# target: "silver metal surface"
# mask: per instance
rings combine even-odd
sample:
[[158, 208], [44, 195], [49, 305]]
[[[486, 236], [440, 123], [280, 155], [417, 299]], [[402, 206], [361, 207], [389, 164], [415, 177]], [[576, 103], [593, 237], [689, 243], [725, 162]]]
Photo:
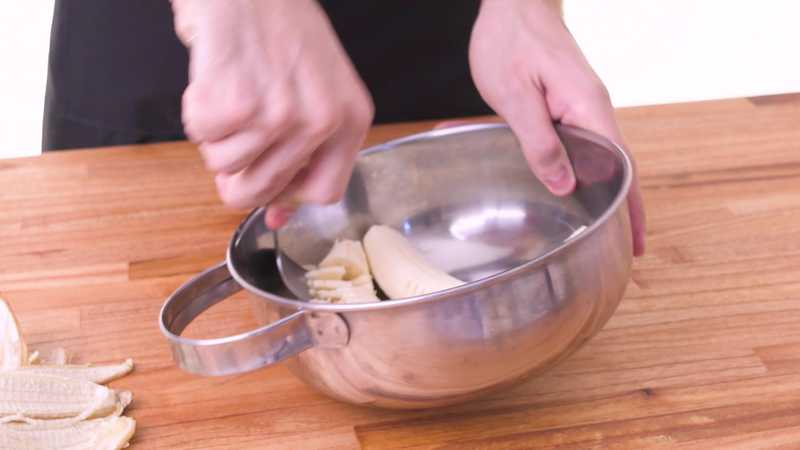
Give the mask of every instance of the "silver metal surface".
[[556, 126], [576, 171], [578, 190], [566, 198], [555, 197], [532, 175], [512, 133], [504, 125], [470, 125], [416, 135], [369, 149], [361, 154], [342, 202], [327, 207], [303, 207], [279, 234], [280, 250], [300, 265], [319, 262], [336, 238], [360, 239], [371, 224], [389, 224], [402, 232], [435, 264], [470, 283], [449, 290], [414, 298], [355, 305], [314, 304], [298, 300], [278, 283], [273, 234], [265, 228], [262, 208], [255, 211], [239, 226], [228, 249], [228, 262], [232, 277], [252, 294], [257, 317], [264, 325], [293, 316], [299, 311], [316, 315], [334, 326], [303, 322], [312, 336], [320, 332], [324, 336], [286, 362], [294, 373], [306, 383], [338, 399], [352, 403], [394, 408], [421, 408], [458, 403], [517, 382], [549, 368], [579, 348], [602, 327], [617, 307], [629, 278], [632, 252], [629, 218], [625, 200], [632, 178], [631, 162], [620, 148], [589, 131], [563, 126]]
[[[283, 282], [290, 292], [298, 299], [310, 299], [311, 297], [307, 284], [306, 271], [302, 266], [292, 260], [289, 256], [282, 252], [277, 252], [277, 267]], [[276, 249], [279, 245], [276, 238]]]
[[226, 375], [255, 369], [279, 362], [315, 345], [309, 330], [304, 321], [307, 312], [302, 310], [287, 313], [274, 322], [247, 333], [218, 339], [191, 339], [180, 336], [189, 323], [207, 309], [241, 290], [240, 286], [229, 274], [227, 265], [223, 262], [192, 279], [180, 288], [165, 302], [160, 315], [160, 328], [169, 339], [174, 359], [183, 370], [200, 375]]
[[[241, 290], [241, 286], [230, 276], [227, 265], [223, 262], [196, 276], [176, 291], [164, 304], [160, 316], [160, 328], [169, 340], [174, 359], [181, 368], [194, 374], [212, 376], [240, 373], [276, 363], [314, 346], [322, 348], [336, 348], [347, 344], [349, 337], [347, 325], [337, 314], [317, 313], [303, 310], [285, 311], [267, 324], [255, 330], [237, 335], [214, 339], [192, 339], [179, 336], [190, 323], [207, 309]], [[272, 290], [279, 294], [290, 295], [278, 282]], [[270, 271], [277, 276], [277, 271], [274, 266]]]

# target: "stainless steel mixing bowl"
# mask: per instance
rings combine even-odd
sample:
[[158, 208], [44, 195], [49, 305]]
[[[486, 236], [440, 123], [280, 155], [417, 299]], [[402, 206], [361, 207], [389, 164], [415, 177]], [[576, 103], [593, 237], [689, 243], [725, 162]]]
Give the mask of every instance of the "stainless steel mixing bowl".
[[[420, 408], [455, 404], [512, 384], [550, 368], [583, 345], [613, 314], [629, 280], [632, 252], [630, 224], [625, 200], [632, 178], [631, 161], [618, 146], [588, 131], [560, 125], [556, 127], [575, 168], [579, 188], [564, 199], [551, 195], [531, 173], [511, 131], [505, 125], [488, 124], [457, 127], [415, 135], [365, 150], [360, 156], [343, 201], [327, 207], [304, 206], [278, 235], [281, 252], [300, 264], [318, 263], [337, 238], [360, 239], [371, 224], [389, 224], [404, 233], [434, 264], [469, 283], [453, 289], [419, 297], [368, 304], [346, 305], [317, 304], [295, 299], [283, 284], [276, 268], [275, 235], [264, 226], [263, 209], [256, 210], [237, 228], [229, 247], [227, 261], [191, 279], [168, 299], [161, 313], [161, 329], [170, 340], [177, 365], [195, 374], [218, 375], [251, 370], [285, 360], [294, 374], [318, 390], [346, 402], [392, 408]], [[251, 332], [219, 339], [198, 340], [179, 337], [193, 317], [242, 288], [251, 292], [258, 318], [264, 326]]]

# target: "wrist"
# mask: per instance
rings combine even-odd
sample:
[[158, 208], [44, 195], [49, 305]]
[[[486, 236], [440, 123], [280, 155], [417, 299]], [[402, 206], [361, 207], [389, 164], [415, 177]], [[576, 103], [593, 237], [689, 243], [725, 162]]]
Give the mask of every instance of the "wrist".
[[511, 6], [535, 8], [544, 8], [553, 12], [563, 17], [563, 0], [524, 0], [513, 2], [513, 3], [509, 0], [481, 0], [481, 11], [486, 7], [494, 7], [507, 8]]

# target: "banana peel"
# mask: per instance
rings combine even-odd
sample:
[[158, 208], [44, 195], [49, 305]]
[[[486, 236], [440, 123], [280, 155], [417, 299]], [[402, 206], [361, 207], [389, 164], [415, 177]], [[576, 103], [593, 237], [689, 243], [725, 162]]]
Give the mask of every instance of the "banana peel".
[[0, 371], [14, 370], [20, 368], [28, 363], [28, 355], [27, 346], [21, 333], [19, 325], [15, 315], [6, 301], [0, 298]]
[[55, 376], [72, 379], [88, 381], [98, 384], [105, 384], [116, 379], [123, 377], [132, 371], [134, 366], [132, 359], [128, 359], [120, 364], [96, 365], [89, 364], [83, 365], [32, 365], [21, 367], [17, 371], [30, 374], [37, 374]]
[[136, 421], [121, 415], [133, 399], [130, 391], [115, 391], [101, 385], [128, 374], [133, 368], [133, 362], [130, 358], [120, 364], [94, 365], [70, 365], [66, 350], [62, 348], [54, 349], [46, 360], [47, 364], [34, 364], [40, 360], [38, 351], [29, 353], [16, 318], [8, 304], [0, 298], [0, 450], [115, 450], [125, 448], [135, 432]]
[[116, 450], [126, 448], [135, 431], [136, 423], [134, 419], [122, 416], [112, 416], [99, 419], [94, 419], [78, 422], [64, 422], [44, 426], [40, 423], [6, 425], [0, 426], [0, 448], [4, 449], [25, 450]]

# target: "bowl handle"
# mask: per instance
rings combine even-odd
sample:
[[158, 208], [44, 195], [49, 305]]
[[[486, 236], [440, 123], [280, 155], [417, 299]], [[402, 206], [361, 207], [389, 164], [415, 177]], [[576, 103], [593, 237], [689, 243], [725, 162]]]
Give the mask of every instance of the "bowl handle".
[[346, 322], [337, 315], [326, 314], [322, 315], [301, 309], [260, 328], [233, 336], [211, 339], [193, 339], [180, 336], [189, 323], [210, 307], [232, 296], [243, 288], [231, 277], [226, 263], [222, 262], [191, 279], [175, 291], [167, 300], [161, 310], [159, 320], [161, 331], [168, 339], [175, 361], [180, 368], [193, 374], [211, 376], [236, 374], [275, 364], [285, 359], [298, 354], [314, 346], [335, 347], [345, 345], [350, 338]]

